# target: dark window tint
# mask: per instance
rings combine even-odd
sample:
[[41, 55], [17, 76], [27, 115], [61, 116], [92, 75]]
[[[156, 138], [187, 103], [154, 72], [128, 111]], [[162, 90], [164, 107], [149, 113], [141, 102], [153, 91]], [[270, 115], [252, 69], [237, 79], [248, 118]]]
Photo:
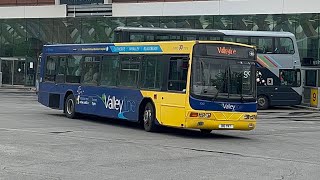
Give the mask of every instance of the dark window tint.
[[294, 49], [293, 42], [290, 38], [275, 38], [275, 53], [278, 54], [292, 54], [294, 53]]
[[66, 63], [67, 61], [65, 56], [60, 56], [58, 59], [58, 63], [56, 71], [57, 72], [56, 79], [55, 78], [56, 83], [64, 83], [65, 81], [66, 67]]
[[156, 37], [156, 41], [168, 41], [172, 40], [170, 37], [170, 35], [157, 35]]
[[81, 76], [82, 72], [82, 68], [80, 64], [82, 60], [83, 57], [79, 55], [76, 55], [72, 56], [68, 56], [67, 60], [66, 77], [66, 82], [71, 83], [80, 83]]
[[231, 42], [235, 42], [236, 40], [236, 38], [232, 36], [224, 36], [223, 39], [223, 41]]
[[231, 42], [235, 42], [239, 43], [248, 44], [249, 42], [249, 37], [241, 36], [238, 37], [234, 36], [224, 36], [223, 40], [226, 41]]
[[317, 74], [317, 71], [315, 70], [306, 70], [306, 86], [312, 86], [316, 87], [317, 83], [316, 85]]
[[205, 35], [200, 35], [198, 39], [199, 40], [205, 40], [203, 41], [208, 40], [219, 41], [220, 39], [220, 37], [211, 36]]
[[138, 56], [133, 56], [135, 57], [125, 55], [121, 57], [120, 66], [119, 85], [119, 86], [132, 87], [137, 87], [138, 79], [139, 75], [140, 61], [140, 57]]
[[171, 57], [170, 60], [169, 74], [168, 83], [168, 90], [178, 91], [182, 91], [185, 92], [186, 90], [187, 75], [188, 69], [188, 58], [186, 57]]
[[196, 40], [196, 35], [184, 35], [183, 38], [184, 41], [192, 40]]
[[56, 66], [58, 66], [58, 57], [56, 57], [48, 56], [46, 62], [46, 67], [44, 80], [46, 81], [50, 81], [54, 82], [55, 81], [56, 71]]
[[245, 44], [249, 44], [249, 37], [236, 37], [236, 38], [235, 42]]
[[60, 57], [59, 58], [59, 63], [57, 69], [57, 74], [63, 74], [64, 75], [65, 74], [66, 62], [66, 57], [62, 57], [64, 56]]
[[143, 42], [144, 40], [144, 34], [132, 33], [130, 35], [130, 42]]
[[99, 80], [99, 76], [100, 62], [100, 57], [98, 56], [85, 56], [83, 62], [83, 71], [82, 76], [83, 74], [82, 83], [86, 84], [90, 84], [97, 85]]
[[101, 85], [108, 86], [115, 86], [117, 85], [117, 81], [119, 69], [119, 56], [103, 56], [103, 59], [101, 63]]
[[148, 42], [154, 42], [155, 40], [155, 39], [154, 35], [145, 35], [145, 41]]
[[298, 87], [301, 85], [301, 77], [300, 70], [295, 70], [289, 69], [291, 70], [283, 69], [281, 71], [280, 69], [279, 77], [281, 85], [285, 86]]
[[145, 55], [143, 60], [141, 63], [140, 87], [144, 89], [160, 89], [162, 81], [162, 63], [160, 63], [160, 57], [162, 56], [149, 55]]
[[251, 40], [251, 44], [257, 47], [257, 53], [267, 54], [268, 52], [268, 54], [273, 53], [273, 42], [271, 37], [252, 37]]

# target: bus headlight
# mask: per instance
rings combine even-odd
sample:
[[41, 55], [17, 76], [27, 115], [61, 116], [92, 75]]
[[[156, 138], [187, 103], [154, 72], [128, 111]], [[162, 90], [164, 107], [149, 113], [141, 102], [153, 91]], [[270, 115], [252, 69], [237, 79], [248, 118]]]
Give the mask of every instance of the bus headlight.
[[211, 117], [211, 113], [199, 113], [199, 117], [202, 118], [210, 118]]
[[191, 112], [190, 115], [190, 117], [194, 117], [205, 118], [211, 118], [211, 113], [203, 113]]

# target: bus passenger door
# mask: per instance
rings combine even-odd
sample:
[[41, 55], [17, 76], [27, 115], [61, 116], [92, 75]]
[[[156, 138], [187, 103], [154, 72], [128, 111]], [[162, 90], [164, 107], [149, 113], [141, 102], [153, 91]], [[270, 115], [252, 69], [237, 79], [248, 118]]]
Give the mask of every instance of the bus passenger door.
[[183, 127], [185, 123], [185, 109], [187, 81], [188, 63], [188, 56], [169, 56], [171, 57], [165, 56], [170, 58], [168, 66], [168, 71], [165, 76], [164, 86], [167, 91], [161, 93], [161, 118], [159, 122], [164, 125], [171, 126], [179, 127]]

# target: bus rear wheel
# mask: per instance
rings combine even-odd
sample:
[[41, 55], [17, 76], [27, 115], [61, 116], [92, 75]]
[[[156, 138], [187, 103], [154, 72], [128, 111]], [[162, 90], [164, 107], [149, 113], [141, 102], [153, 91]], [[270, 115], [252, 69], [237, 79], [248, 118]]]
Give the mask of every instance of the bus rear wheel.
[[156, 124], [156, 118], [155, 109], [152, 103], [150, 102], [148, 102], [145, 106], [143, 113], [143, 126], [145, 130], [145, 131], [149, 132], [153, 132], [157, 131], [158, 127]]
[[263, 95], [260, 95], [260, 97], [259, 95], [257, 99], [258, 109], [268, 109], [269, 105], [269, 101], [267, 97]]
[[74, 94], [70, 94], [66, 99], [64, 105], [64, 112], [66, 116], [67, 117], [72, 119], [76, 118], [75, 105], [75, 99], [73, 95]]

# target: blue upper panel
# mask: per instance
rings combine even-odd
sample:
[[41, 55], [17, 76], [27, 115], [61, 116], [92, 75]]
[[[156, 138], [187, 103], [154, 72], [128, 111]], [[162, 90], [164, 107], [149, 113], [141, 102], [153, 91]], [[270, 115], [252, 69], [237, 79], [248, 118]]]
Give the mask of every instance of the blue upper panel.
[[46, 54], [95, 54], [116, 53], [125, 53], [132, 52], [130, 53], [145, 52], [162, 52], [162, 48], [158, 45], [141, 45], [121, 46], [117, 46], [114, 44], [108, 43], [110, 44], [92, 44], [72, 45], [73, 44], [67, 45], [54, 45], [44, 46], [43, 53]]
[[191, 96], [189, 98], [190, 106], [195, 110], [200, 110], [219, 111], [223, 111], [242, 112], [257, 112], [257, 103], [255, 102], [249, 102], [245, 103], [237, 102], [218, 102], [203, 100], [197, 99]]

